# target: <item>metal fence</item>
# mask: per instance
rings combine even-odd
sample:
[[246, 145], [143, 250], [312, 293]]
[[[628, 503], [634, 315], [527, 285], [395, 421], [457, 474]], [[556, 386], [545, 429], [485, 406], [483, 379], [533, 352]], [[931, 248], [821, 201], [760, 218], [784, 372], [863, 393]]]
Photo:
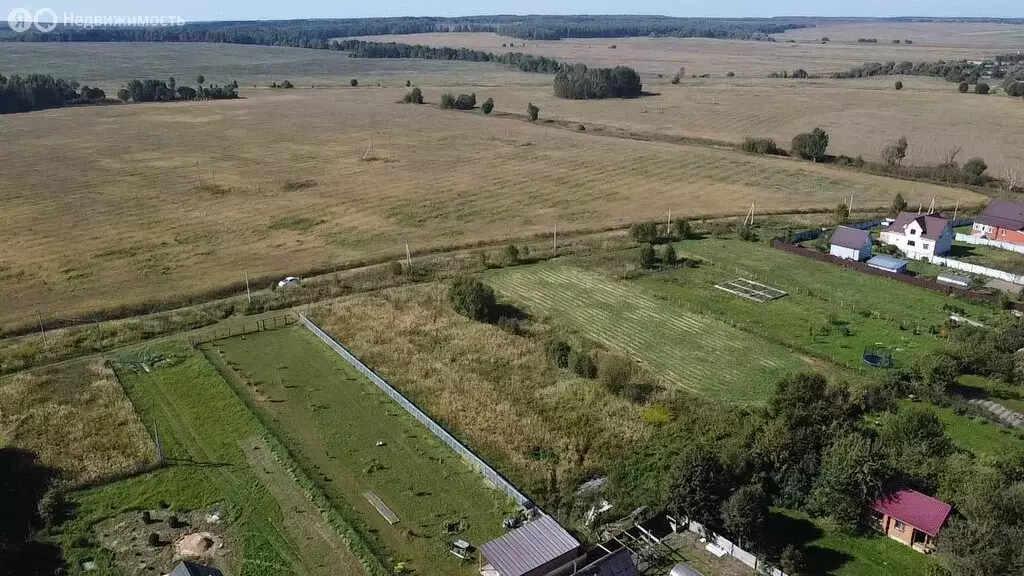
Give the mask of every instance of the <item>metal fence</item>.
[[977, 237], [967, 234], [957, 233], [955, 237], [956, 241], [974, 245], [978, 245], [989, 246], [1024, 254], [1024, 246], [1019, 245], [1007, 242], [997, 241], [982, 237]]
[[[763, 574], [770, 576], [787, 576], [784, 572], [759, 559], [754, 555], [744, 550], [727, 539], [719, 535], [715, 535], [708, 540], [727, 554], [753, 569]], [[703, 537], [706, 533], [703, 525], [695, 521], [690, 521], [687, 525], [687, 530]]]
[[977, 265], [949, 258], [912, 253], [907, 255], [907, 257], [919, 260], [927, 261], [940, 266], [1001, 280], [1017, 284], [1024, 284], [1024, 276], [1001, 270]]
[[498, 488], [527, 510], [535, 507], [534, 503], [505, 478], [428, 416], [403, 395], [375, 373], [332, 337], [321, 329], [303, 314], [298, 313], [299, 322], [307, 328], [396, 402], [465, 460], [472, 467], [478, 471]]

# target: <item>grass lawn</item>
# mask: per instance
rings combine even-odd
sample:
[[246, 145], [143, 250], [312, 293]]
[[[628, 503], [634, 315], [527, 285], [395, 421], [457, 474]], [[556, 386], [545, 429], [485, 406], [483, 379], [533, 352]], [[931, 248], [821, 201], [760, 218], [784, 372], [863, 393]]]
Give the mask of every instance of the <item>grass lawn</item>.
[[984, 418], [957, 414], [951, 410], [931, 405], [930, 409], [934, 411], [944, 426], [946, 433], [957, 447], [969, 451], [978, 456], [1002, 456], [1020, 449], [1024, 444], [1024, 440], [1015, 435], [1015, 431], [1007, 427]]
[[981, 396], [998, 403], [1013, 411], [1024, 413], [1024, 393], [1021, 389], [996, 380], [974, 375], [960, 376], [959, 382], [963, 391], [971, 395]]
[[[931, 334], [942, 326], [951, 313], [942, 307], [947, 304], [963, 308], [969, 317], [985, 323], [997, 312], [991, 307], [953, 298], [897, 282], [776, 250], [763, 244], [731, 240], [706, 239], [680, 242], [676, 246], [681, 256], [702, 260], [699, 268], [680, 268], [639, 278], [633, 281], [684, 309], [717, 318], [764, 339], [872, 376], [880, 373], [862, 363], [864, 348], [878, 344], [889, 347], [898, 366], [909, 366], [921, 356], [942, 347], [942, 340]], [[767, 303], [754, 303], [716, 289], [713, 285], [738, 277], [752, 279], [787, 291], [789, 296]]]
[[[361, 573], [363, 567], [348, 553], [343, 542], [327, 531], [318, 536], [327, 540], [322, 544], [295, 538], [300, 534], [288, 527], [281, 516], [302, 513], [311, 523], [321, 516], [310, 503], [307, 510], [283, 509], [248, 461], [242, 444], [265, 433], [261, 425], [206, 359], [183, 344], [165, 344], [119, 360], [132, 361], [157, 353], [169, 359], [148, 372], [122, 364], [123, 381], [145, 424], [157, 429], [170, 466], [153, 472], [71, 495], [77, 513], [56, 534], [72, 574], [82, 573], [82, 561], [96, 560], [98, 573], [115, 573], [113, 555], [97, 546], [93, 525], [133, 510], [158, 509], [163, 502], [173, 510], [191, 510], [219, 504], [224, 507], [231, 550], [230, 573], [244, 576], [270, 574], [328, 574], [339, 567]], [[155, 574], [169, 570], [169, 565], [152, 566]]]
[[787, 541], [802, 542], [806, 547], [806, 558], [810, 568], [808, 574], [826, 574], [838, 576], [875, 576], [879, 575], [922, 576], [928, 574], [932, 562], [928, 557], [882, 535], [873, 533], [863, 536], [845, 534], [798, 511], [782, 509], [775, 509], [769, 520], [769, 531], [786, 534]]
[[486, 280], [502, 295], [525, 306], [531, 312], [553, 316], [558, 321], [569, 323], [575, 330], [609, 348], [617, 350], [648, 365], [669, 383], [685, 389], [737, 404], [758, 404], [763, 402], [771, 390], [770, 384], [783, 374], [807, 368], [809, 364], [781, 346], [767, 342], [693, 308], [659, 298], [635, 284], [611, 279], [599, 273], [559, 264], [544, 264], [535, 266], [505, 269], [488, 274]]
[[[491, 487], [424, 427], [303, 327], [293, 327], [217, 341], [204, 348], [208, 357], [232, 373], [239, 387], [263, 418], [271, 423], [302, 465], [317, 472], [315, 481], [334, 499], [346, 502], [395, 554], [395, 560], [420, 574], [472, 574], [476, 564], [461, 566], [448, 551], [449, 542], [461, 538], [477, 546], [503, 533], [502, 520], [515, 510], [515, 504]], [[391, 526], [362, 494], [373, 490], [400, 520]]]
[[977, 265], [996, 269], [1016, 274], [1024, 274], [1024, 254], [991, 246], [975, 245], [964, 243], [954, 242], [951, 251], [946, 257]]

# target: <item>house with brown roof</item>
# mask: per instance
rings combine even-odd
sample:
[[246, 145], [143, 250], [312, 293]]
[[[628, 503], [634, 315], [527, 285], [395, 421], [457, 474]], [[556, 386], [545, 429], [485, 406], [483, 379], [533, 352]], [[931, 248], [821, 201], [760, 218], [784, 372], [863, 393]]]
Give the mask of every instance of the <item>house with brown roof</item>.
[[579, 542], [570, 534], [552, 517], [542, 514], [539, 518], [532, 520], [496, 539], [482, 545], [480, 549], [483, 558], [488, 563], [482, 566], [480, 572], [482, 576], [564, 576], [574, 572], [585, 563], [582, 559], [584, 552]]
[[1003, 200], [994, 200], [988, 204], [982, 212], [976, 217], [972, 227], [972, 236], [983, 237], [991, 240], [1005, 242], [1017, 245], [1024, 245], [1024, 205], [1014, 202]]
[[903, 489], [891, 493], [873, 503], [871, 513], [873, 527], [893, 539], [924, 553], [931, 553], [935, 548], [935, 540], [948, 519], [952, 509], [950, 505], [919, 492], [909, 489]]
[[937, 213], [925, 214], [918, 214], [903, 212], [879, 234], [879, 241], [884, 244], [892, 245], [909, 257], [934, 256], [940, 256], [946, 254], [951, 250], [954, 237], [951, 222]]
[[870, 259], [872, 255], [872, 241], [868, 231], [845, 226], [837, 226], [830, 239], [830, 255], [849, 260], [864, 261]]

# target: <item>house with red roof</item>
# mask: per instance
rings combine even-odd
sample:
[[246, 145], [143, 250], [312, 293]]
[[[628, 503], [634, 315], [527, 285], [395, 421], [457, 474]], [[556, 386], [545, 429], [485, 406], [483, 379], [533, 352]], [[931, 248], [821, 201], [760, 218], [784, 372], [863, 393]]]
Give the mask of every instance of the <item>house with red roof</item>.
[[906, 255], [911, 257], [930, 256], [941, 256], [951, 251], [954, 235], [950, 221], [937, 213], [925, 214], [916, 214], [904, 212], [898, 215], [879, 236], [879, 241], [884, 244], [893, 245]]
[[972, 227], [972, 235], [1002, 242], [1006, 242], [1018, 245], [1024, 245], [1024, 204], [1003, 200], [992, 200], [975, 220]]
[[891, 538], [924, 553], [929, 553], [935, 549], [935, 540], [951, 514], [951, 505], [911, 489], [903, 489], [890, 493], [873, 503], [871, 511], [872, 526]]

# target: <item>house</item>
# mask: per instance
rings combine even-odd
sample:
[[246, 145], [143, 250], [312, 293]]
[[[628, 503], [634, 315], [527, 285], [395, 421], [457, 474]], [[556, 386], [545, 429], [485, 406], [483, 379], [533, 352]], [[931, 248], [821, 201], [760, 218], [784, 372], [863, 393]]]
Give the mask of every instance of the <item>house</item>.
[[874, 527], [891, 538], [924, 553], [932, 552], [935, 547], [935, 539], [951, 514], [951, 505], [911, 489], [903, 489], [891, 493], [873, 503], [871, 513]]
[[639, 576], [639, 572], [633, 557], [628, 548], [621, 548], [600, 558], [572, 573], [572, 576]]
[[895, 246], [906, 255], [911, 257], [940, 256], [948, 253], [951, 249], [954, 235], [950, 221], [936, 213], [919, 215], [907, 212], [903, 212], [878, 236], [881, 243]]
[[866, 262], [869, 267], [897, 274], [902, 274], [906, 272], [908, 264], [908, 261], [882, 255], [871, 257], [871, 259]]
[[570, 574], [578, 568], [579, 560], [583, 553], [580, 543], [550, 516], [542, 515], [537, 518], [480, 547], [481, 556], [488, 562], [481, 570], [482, 576], [558, 576]]
[[830, 239], [830, 255], [849, 260], [862, 261], [870, 259], [872, 242], [868, 231], [844, 226], [837, 226]]
[[170, 573], [169, 576], [223, 576], [222, 572], [215, 568], [196, 564], [189, 562], [183, 561], [178, 563]]
[[988, 204], [975, 220], [972, 227], [972, 236], [983, 237], [991, 240], [1005, 242], [1017, 245], [1024, 245], [1024, 205], [1006, 200], [994, 200]]

